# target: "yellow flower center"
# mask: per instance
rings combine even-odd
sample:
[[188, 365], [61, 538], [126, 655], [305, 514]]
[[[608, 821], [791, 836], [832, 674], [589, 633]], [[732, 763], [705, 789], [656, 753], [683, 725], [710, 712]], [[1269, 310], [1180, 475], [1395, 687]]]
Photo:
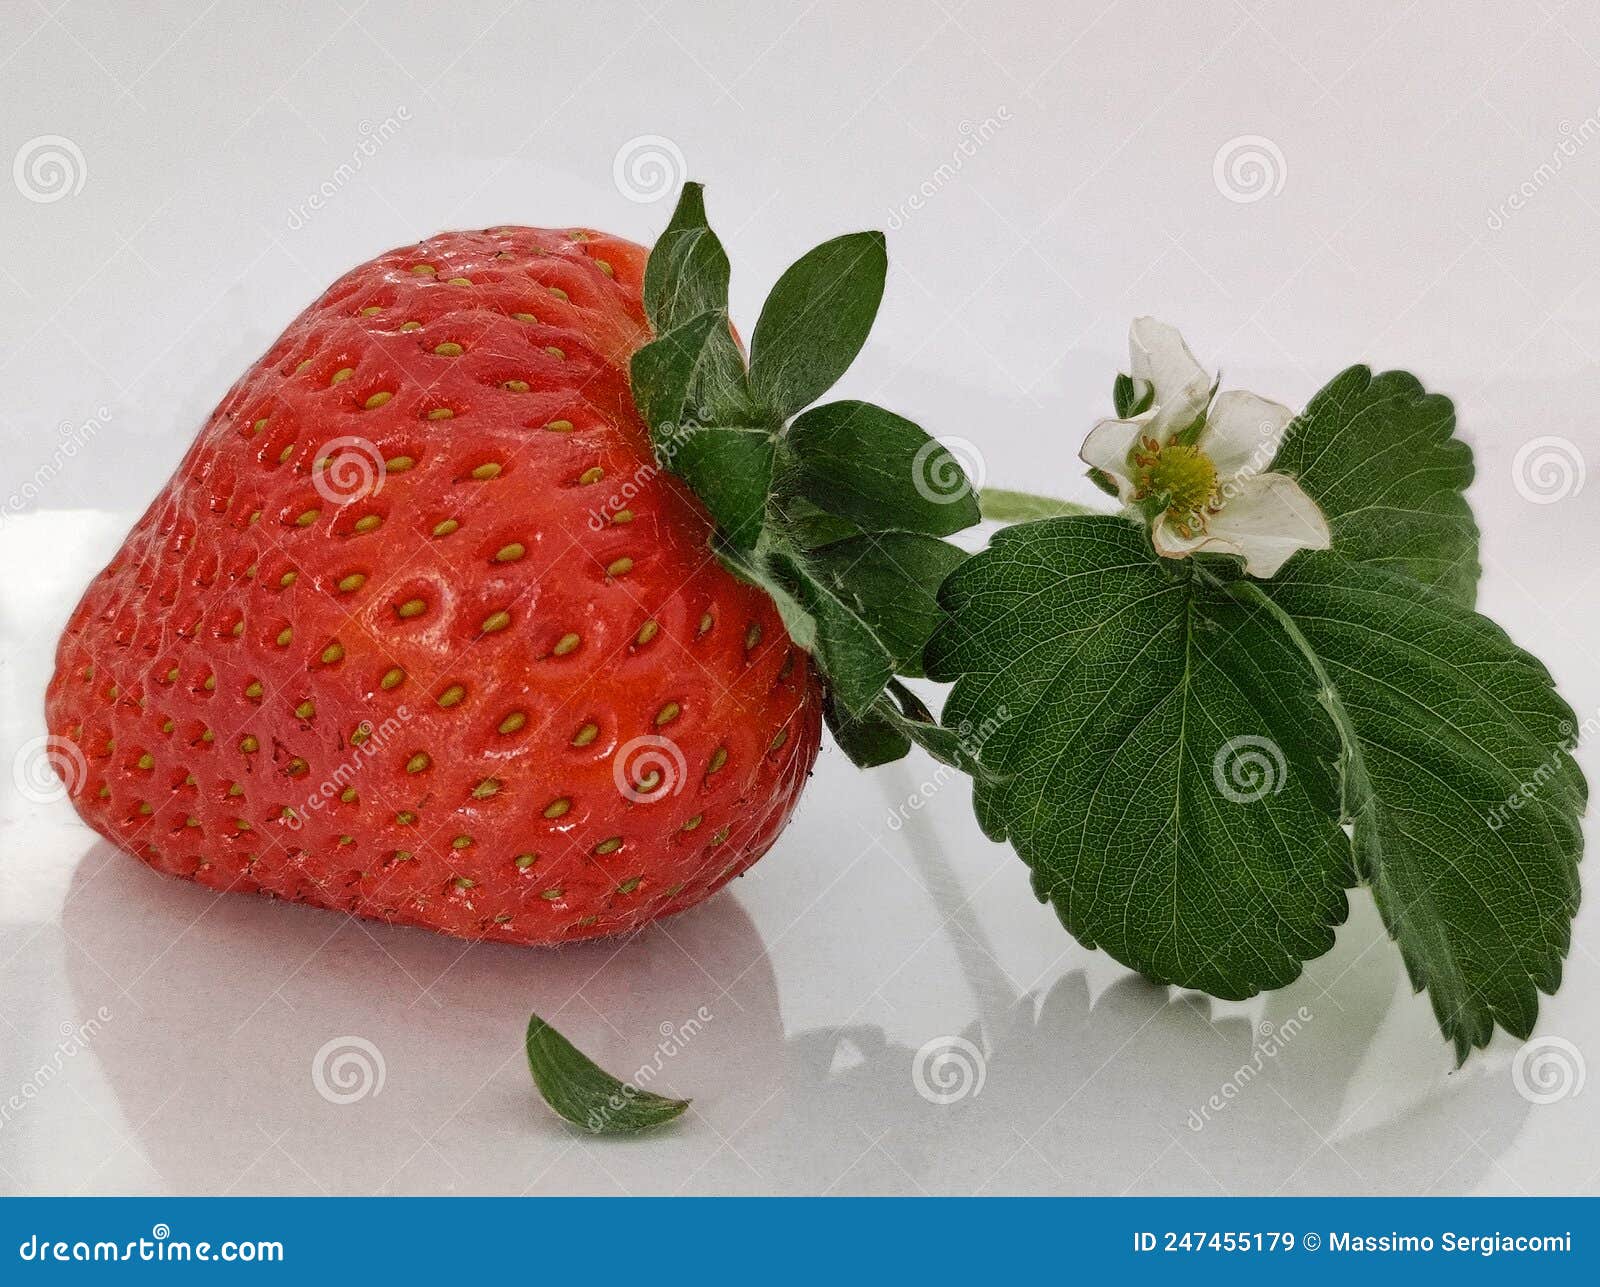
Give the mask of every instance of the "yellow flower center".
[[1168, 517], [1184, 535], [1192, 535], [1195, 530], [1204, 530], [1207, 517], [1220, 508], [1222, 499], [1216, 466], [1197, 446], [1174, 443], [1160, 444], [1152, 439], [1143, 439], [1132, 455], [1136, 501], [1166, 497]]

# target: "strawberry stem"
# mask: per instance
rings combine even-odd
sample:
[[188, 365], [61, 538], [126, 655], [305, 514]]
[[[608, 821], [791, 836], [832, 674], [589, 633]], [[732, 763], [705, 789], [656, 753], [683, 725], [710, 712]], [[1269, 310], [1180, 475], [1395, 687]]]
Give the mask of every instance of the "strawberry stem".
[[1002, 488], [984, 488], [979, 496], [983, 520], [1006, 524], [1026, 522], [1057, 517], [1095, 515], [1105, 512], [1088, 505]]

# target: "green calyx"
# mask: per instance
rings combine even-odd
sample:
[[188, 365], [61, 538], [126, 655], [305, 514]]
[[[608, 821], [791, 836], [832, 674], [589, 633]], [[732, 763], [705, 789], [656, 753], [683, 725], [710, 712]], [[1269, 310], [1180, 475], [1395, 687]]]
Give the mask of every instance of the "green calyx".
[[735, 338], [728, 312], [729, 259], [707, 221], [701, 185], [690, 183], [650, 256], [644, 278], [644, 307], [656, 337], [634, 354], [631, 369], [634, 402], [648, 428], [658, 462], [690, 485], [716, 522], [713, 552], [731, 572], [770, 594], [795, 641], [811, 653], [827, 685], [828, 723], [856, 763], [875, 764], [904, 755], [913, 739], [951, 763], [972, 764], [920, 704], [907, 701], [895, 677], [919, 675], [922, 648], [942, 618], [936, 591], [965, 554], [942, 539], [979, 521], [978, 498], [953, 455], [914, 423], [870, 402], [847, 400], [814, 405], [843, 375], [863, 346], [882, 299], [887, 269], [885, 238], [878, 232], [848, 233], [814, 248], [785, 271], [774, 286], [753, 329], [748, 363]]

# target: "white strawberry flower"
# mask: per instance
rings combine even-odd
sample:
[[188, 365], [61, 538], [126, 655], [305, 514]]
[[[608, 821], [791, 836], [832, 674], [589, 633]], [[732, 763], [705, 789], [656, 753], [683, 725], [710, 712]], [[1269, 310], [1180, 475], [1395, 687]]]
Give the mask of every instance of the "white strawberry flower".
[[1328, 549], [1332, 534], [1318, 506], [1290, 475], [1262, 471], [1294, 414], [1286, 407], [1242, 390], [1216, 394], [1216, 382], [1204, 371], [1175, 329], [1148, 317], [1134, 320], [1130, 332], [1131, 373], [1138, 413], [1128, 420], [1105, 419], [1094, 426], [1080, 450], [1081, 459], [1113, 480], [1122, 503], [1149, 519], [1154, 548], [1162, 557], [1183, 558], [1200, 551], [1242, 556], [1248, 575], [1269, 578], [1299, 549]]

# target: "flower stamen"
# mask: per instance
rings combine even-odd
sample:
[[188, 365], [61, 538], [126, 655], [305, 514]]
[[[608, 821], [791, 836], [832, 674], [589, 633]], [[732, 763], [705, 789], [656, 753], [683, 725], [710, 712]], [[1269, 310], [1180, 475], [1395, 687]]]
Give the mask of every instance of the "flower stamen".
[[1199, 447], [1172, 442], [1162, 444], [1150, 437], [1143, 437], [1129, 458], [1133, 468], [1134, 498], [1135, 502], [1164, 498], [1167, 517], [1179, 534], [1187, 538], [1205, 531], [1209, 516], [1222, 509], [1223, 497], [1215, 464]]

